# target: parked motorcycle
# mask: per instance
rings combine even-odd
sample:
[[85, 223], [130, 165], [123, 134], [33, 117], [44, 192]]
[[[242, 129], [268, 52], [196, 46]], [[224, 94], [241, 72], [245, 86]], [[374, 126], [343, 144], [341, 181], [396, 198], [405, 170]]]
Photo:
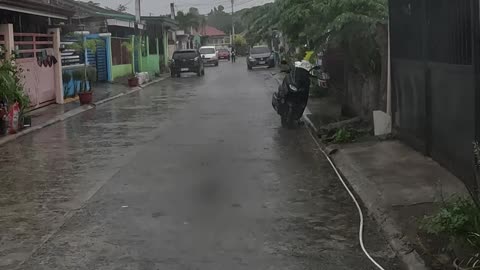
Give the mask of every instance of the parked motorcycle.
[[[316, 71], [320, 70], [321, 66], [314, 66], [307, 61], [297, 61], [292, 68], [287, 68], [281, 71], [288, 73], [279, 87], [277, 92], [273, 94], [272, 101], [272, 106], [281, 117], [281, 122], [283, 127], [293, 128], [302, 116], [308, 102], [310, 87], [310, 78], [317, 78]], [[286, 62], [282, 61], [282, 66], [286, 66]]]

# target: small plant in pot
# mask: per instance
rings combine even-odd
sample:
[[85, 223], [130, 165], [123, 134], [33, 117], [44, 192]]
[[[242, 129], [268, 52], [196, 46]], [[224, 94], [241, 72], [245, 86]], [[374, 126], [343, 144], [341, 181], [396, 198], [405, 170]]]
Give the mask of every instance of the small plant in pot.
[[[83, 64], [81, 73], [78, 71], [74, 71], [72, 76], [73, 76], [76, 86], [81, 105], [89, 104], [92, 102], [93, 90], [93, 86], [96, 79], [96, 69], [88, 66], [86, 58]], [[69, 47], [81, 53], [82, 56], [86, 57], [87, 52], [95, 54], [97, 47], [97, 42], [94, 40], [90, 40], [86, 39], [83, 32], [79, 33], [81, 34], [73, 33], [68, 35], [76, 38], [76, 42], [73, 42]]]
[[138, 77], [137, 77], [133, 75], [132, 76], [128, 78], [128, 86], [134, 88], [132, 87], [137, 87], [139, 85], [139, 81]]
[[86, 75], [80, 84], [80, 88], [78, 93], [81, 106], [82, 105], [91, 104], [93, 99], [93, 88], [97, 78], [96, 69], [92, 67], [91, 67], [87, 69]]
[[15, 133], [24, 126], [24, 122], [27, 121], [31, 124], [30, 117], [26, 116], [26, 113], [30, 105], [30, 101], [28, 97], [24, 92], [24, 88], [21, 82], [22, 73], [22, 69], [15, 64], [14, 58], [9, 60], [0, 61], [0, 132], [3, 136], [6, 132], [11, 133]]
[[[131, 87], [136, 87], [140, 84], [139, 83], [138, 77], [135, 76], [135, 74], [131, 74], [128, 78], [128, 86]], [[130, 42], [124, 42], [120, 45], [124, 48], [130, 53], [134, 52], [133, 51], [133, 44]]]
[[[137, 87], [138, 85], [138, 78], [134, 75], [136, 74], [131, 74], [128, 78], [128, 86], [131, 87]], [[122, 42], [122, 47], [126, 49], [129, 53], [132, 53], [133, 51], [133, 46], [132, 42], [129, 42], [126, 41]]]

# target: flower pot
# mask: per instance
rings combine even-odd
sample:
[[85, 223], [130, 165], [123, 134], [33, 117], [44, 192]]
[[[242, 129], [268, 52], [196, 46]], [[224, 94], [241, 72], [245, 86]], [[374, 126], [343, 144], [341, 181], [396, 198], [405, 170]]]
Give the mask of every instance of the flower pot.
[[23, 116], [22, 121], [22, 128], [27, 128], [31, 127], [32, 123], [32, 119], [31, 116], [27, 115], [25, 116]]
[[8, 122], [4, 120], [0, 119], [0, 137], [3, 136], [7, 135], [8, 129]]
[[133, 77], [128, 79], [128, 83], [129, 87], [137, 87], [139, 85], [139, 81], [137, 77]]
[[87, 91], [89, 92], [81, 92], [77, 95], [79, 95], [80, 104], [82, 105], [91, 104], [92, 102], [93, 92], [91, 91]]

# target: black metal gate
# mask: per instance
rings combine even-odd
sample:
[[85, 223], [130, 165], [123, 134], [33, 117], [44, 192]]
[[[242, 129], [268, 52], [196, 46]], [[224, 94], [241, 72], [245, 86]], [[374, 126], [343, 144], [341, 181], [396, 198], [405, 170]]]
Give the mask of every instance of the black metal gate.
[[472, 180], [472, 143], [476, 138], [475, 133], [477, 120], [475, 116], [477, 77], [478, 63], [475, 49], [479, 43], [478, 26], [478, 0], [390, 0], [390, 15], [392, 70], [394, 124], [400, 136], [411, 145], [429, 155], [462, 179], [468, 182]]

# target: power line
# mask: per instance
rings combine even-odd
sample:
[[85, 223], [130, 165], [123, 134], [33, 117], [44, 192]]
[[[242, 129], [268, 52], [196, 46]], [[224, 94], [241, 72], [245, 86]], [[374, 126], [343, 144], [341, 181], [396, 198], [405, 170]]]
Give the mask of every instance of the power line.
[[[231, 0], [225, 0], [221, 1], [216, 1], [212, 3], [199, 3], [183, 2], [175, 1], [175, 6], [180, 8], [195, 7], [217, 7], [215, 6], [226, 4], [231, 2]], [[242, 2], [236, 3], [234, 3], [234, 6], [237, 7], [245, 5], [255, 1], [260, 1], [258, 0], [247, 0]]]
[[229, 3], [231, 1], [229, 0], [225, 0], [221, 1], [216, 1], [212, 3], [198, 3], [180, 2], [176, 2], [176, 5], [183, 6], [190, 6], [194, 7], [199, 6], [209, 6], [213, 7], [218, 5], [221, 4]]
[[254, 1], [258, 1], [256, 0], [249, 0], [242, 2], [235, 5], [236, 6], [238, 7], [239, 6], [250, 3]]

